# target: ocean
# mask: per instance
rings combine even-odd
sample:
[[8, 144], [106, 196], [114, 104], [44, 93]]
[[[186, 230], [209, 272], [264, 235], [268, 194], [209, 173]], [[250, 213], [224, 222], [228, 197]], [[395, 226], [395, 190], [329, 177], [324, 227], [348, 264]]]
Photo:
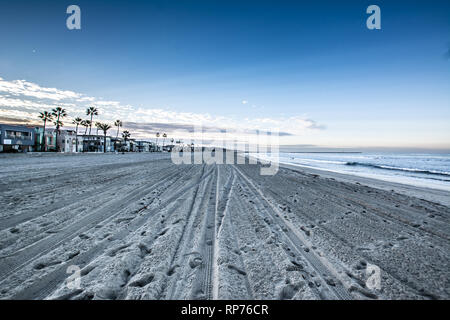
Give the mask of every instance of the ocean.
[[378, 179], [388, 181], [423, 187], [446, 190], [450, 191], [450, 154], [384, 153], [281, 153], [277, 156], [274, 154], [261, 154], [252, 154], [250, 155], [266, 160], [276, 161], [282, 163], [336, 172]]

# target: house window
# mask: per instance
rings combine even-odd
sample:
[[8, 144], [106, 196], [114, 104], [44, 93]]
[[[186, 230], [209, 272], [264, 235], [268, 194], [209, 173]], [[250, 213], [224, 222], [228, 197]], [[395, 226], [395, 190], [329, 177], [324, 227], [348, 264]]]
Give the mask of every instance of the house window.
[[10, 130], [6, 130], [5, 133], [5, 138], [14, 139], [19, 139], [30, 140], [31, 138], [31, 134], [28, 132], [14, 131]]
[[6, 130], [5, 138], [6, 136], [6, 138], [10, 138], [14, 139], [15, 137], [15, 133], [14, 131]]

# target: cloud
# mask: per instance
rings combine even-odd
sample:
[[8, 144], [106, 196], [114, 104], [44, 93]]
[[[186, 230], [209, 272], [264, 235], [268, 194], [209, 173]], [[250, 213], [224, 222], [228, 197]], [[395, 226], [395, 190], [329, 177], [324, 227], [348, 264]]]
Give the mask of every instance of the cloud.
[[[38, 118], [39, 112], [52, 109], [58, 106], [65, 107], [69, 116], [63, 120], [65, 127], [72, 128], [71, 121], [76, 117], [86, 118], [85, 111], [88, 106], [96, 106], [99, 110], [99, 116], [94, 120], [111, 123], [118, 119], [122, 119], [125, 129], [132, 131], [134, 137], [139, 138], [153, 137], [155, 132], [180, 133], [192, 133], [195, 127], [203, 126], [202, 133], [212, 139], [222, 134], [247, 135], [257, 133], [271, 133], [278, 132], [280, 137], [296, 136], [301, 135], [307, 131], [325, 129], [313, 120], [300, 117], [256, 118], [237, 119], [204, 113], [180, 112], [171, 111], [163, 108], [149, 108], [137, 107], [119, 102], [92, 97], [72, 91], [46, 87], [24, 80], [7, 81], [0, 77], [0, 119], [7, 119], [10, 123], [14, 118], [18, 124], [27, 121], [31, 124], [41, 124]], [[243, 99], [243, 105], [249, 102]]]
[[[203, 133], [213, 133], [244, 134], [252, 134], [256, 133], [268, 135], [269, 134], [275, 134], [274, 131], [241, 129], [220, 127], [210, 126], [205, 125], [201, 126], [197, 126], [189, 124], [173, 123], [146, 123], [126, 122], [126, 127], [129, 129], [146, 131], [147, 132], [164, 132], [171, 133], [175, 132], [184, 131], [190, 133], [200, 132]], [[293, 134], [286, 132], [275, 132], [280, 136], [290, 136]]]
[[17, 124], [28, 125], [33, 123], [29, 120], [23, 119], [18, 119], [14, 117], [12, 117], [0, 116], [0, 122], [2, 123], [13, 124]]
[[48, 88], [42, 87], [36, 84], [23, 80], [19, 80], [7, 81], [1, 78], [0, 79], [0, 92], [7, 92], [15, 96], [24, 96], [36, 98], [41, 99], [47, 99], [59, 101], [66, 99], [72, 99], [81, 97], [81, 95], [72, 91], [67, 91], [59, 90], [55, 88]]

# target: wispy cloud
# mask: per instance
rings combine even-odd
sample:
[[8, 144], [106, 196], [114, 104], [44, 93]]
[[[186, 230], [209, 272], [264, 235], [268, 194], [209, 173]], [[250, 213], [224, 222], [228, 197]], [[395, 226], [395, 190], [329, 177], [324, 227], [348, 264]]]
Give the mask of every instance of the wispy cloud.
[[80, 98], [81, 95], [72, 91], [67, 91], [59, 90], [55, 88], [48, 88], [42, 87], [38, 85], [24, 80], [20, 80], [6, 81], [2, 78], [0, 78], [0, 92], [2, 91], [15, 96], [24, 96], [36, 98], [41, 99], [47, 99], [51, 100], [60, 101], [66, 99], [73, 99]]
[[[88, 106], [96, 106], [99, 110], [99, 121], [110, 122], [120, 118], [123, 122], [125, 129], [132, 130], [134, 137], [143, 138], [153, 136], [156, 131], [169, 133], [184, 132], [193, 132], [195, 127], [203, 126], [203, 131], [211, 136], [225, 132], [236, 135], [245, 135], [255, 131], [266, 132], [279, 131], [279, 136], [293, 136], [302, 135], [305, 131], [320, 130], [325, 128], [312, 120], [301, 117], [265, 118], [253, 118], [237, 119], [204, 113], [178, 112], [172, 111], [162, 108], [149, 108], [137, 107], [116, 101], [109, 101], [71, 91], [45, 87], [25, 80], [16, 80], [10, 81], [0, 78], [0, 120], [4, 121], [21, 123], [25, 121], [31, 124], [40, 124], [37, 117], [39, 112], [61, 106], [67, 110], [69, 116], [65, 119], [66, 127], [72, 127], [70, 124], [75, 117], [85, 117], [85, 111]], [[242, 104], [247, 104], [248, 100], [243, 100]]]

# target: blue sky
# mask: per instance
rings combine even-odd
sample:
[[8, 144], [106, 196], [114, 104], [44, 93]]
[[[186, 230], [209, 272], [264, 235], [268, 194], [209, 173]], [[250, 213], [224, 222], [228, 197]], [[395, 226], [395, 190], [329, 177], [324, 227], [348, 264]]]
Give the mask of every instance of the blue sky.
[[[16, 1], [0, 1], [0, 75], [5, 87], [17, 80], [24, 80], [42, 88], [73, 92], [102, 101], [114, 102], [111, 107], [103, 103], [105, 121], [120, 116], [130, 123], [141, 123], [205, 121], [214, 126], [225, 124], [233, 127], [266, 128], [268, 123], [292, 134], [283, 138], [282, 143], [340, 147], [399, 147], [450, 148], [450, 60], [444, 57], [450, 46], [450, 3], [446, 1], [202, 1]], [[4, 89], [0, 112], [6, 117], [23, 117], [25, 111], [33, 118], [39, 105], [50, 106], [58, 101]], [[82, 17], [82, 30], [69, 31], [66, 27], [66, 7], [71, 4], [80, 5]], [[367, 30], [365, 9], [371, 4], [377, 4], [381, 9], [381, 30]], [[72, 116], [77, 116], [92, 100], [80, 101], [73, 102]], [[21, 109], [17, 98], [30, 103], [28, 109]], [[126, 110], [136, 115], [126, 115]]]

